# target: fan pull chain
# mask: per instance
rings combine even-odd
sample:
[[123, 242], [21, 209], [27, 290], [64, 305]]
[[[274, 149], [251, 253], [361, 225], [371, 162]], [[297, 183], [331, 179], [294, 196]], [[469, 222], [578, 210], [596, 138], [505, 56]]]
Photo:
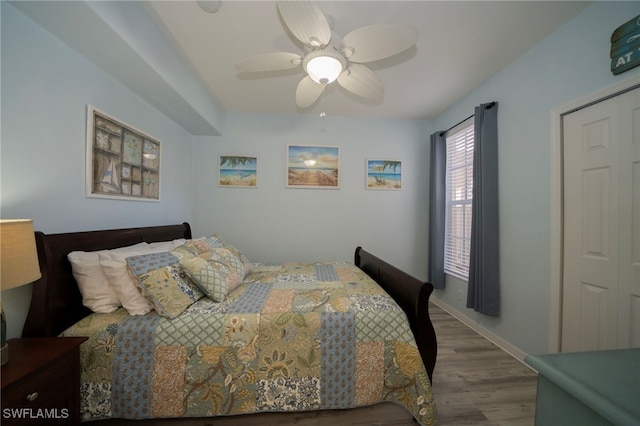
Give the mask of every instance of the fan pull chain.
[[325, 95], [326, 83], [323, 83], [322, 87], [321, 98], [321, 110], [320, 117], [325, 117], [326, 115], [324, 105], [324, 99]]

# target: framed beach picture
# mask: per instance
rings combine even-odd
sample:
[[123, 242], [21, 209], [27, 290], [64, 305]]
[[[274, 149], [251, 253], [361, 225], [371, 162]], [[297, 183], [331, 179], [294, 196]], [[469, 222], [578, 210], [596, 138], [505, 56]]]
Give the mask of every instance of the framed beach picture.
[[89, 105], [87, 116], [86, 183], [86, 195], [90, 197], [145, 201], [160, 201], [160, 141], [152, 136]]
[[402, 165], [401, 161], [383, 160], [366, 160], [366, 188], [372, 190], [402, 190]]
[[219, 161], [219, 172], [218, 185], [221, 187], [257, 187], [257, 158], [245, 156], [220, 156]]
[[286, 161], [287, 173], [286, 187], [291, 188], [318, 188], [335, 189], [339, 188], [339, 148], [330, 146], [312, 146], [288, 145], [287, 150], [287, 157]]

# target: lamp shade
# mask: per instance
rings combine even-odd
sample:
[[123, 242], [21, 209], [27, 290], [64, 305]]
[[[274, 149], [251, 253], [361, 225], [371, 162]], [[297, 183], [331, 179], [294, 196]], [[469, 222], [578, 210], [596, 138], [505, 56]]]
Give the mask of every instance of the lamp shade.
[[0, 220], [0, 284], [1, 290], [5, 290], [27, 284], [35, 281], [41, 277], [37, 254], [33, 224], [33, 220], [23, 219], [18, 220]]

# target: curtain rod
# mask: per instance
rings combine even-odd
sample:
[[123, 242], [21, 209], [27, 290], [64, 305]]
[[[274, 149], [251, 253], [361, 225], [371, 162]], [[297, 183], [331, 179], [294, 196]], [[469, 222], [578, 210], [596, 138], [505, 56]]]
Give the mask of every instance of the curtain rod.
[[447, 133], [451, 130], [459, 125], [464, 122], [475, 116], [475, 114], [473, 114], [455, 124], [446, 130], [442, 132], [442, 134], [446, 134]]
[[[441, 134], [444, 134], [448, 132], [462, 123], [475, 116], [475, 112], [474, 114], [472, 114], [466, 118], [460, 121], [446, 130], [441, 132]], [[494, 102], [492, 102], [485, 104], [487, 109], [489, 109], [495, 105], [496, 104], [495, 100]]]

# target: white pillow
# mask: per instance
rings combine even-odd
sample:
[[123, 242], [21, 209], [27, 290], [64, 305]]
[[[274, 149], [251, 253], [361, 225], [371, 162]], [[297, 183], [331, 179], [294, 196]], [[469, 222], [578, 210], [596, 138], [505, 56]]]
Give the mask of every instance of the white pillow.
[[135, 245], [112, 250], [105, 250], [89, 252], [77, 251], [72, 252], [67, 255], [72, 267], [72, 272], [83, 298], [83, 305], [95, 312], [100, 313], [109, 313], [113, 312], [121, 306], [120, 300], [114, 291], [110, 286], [101, 266], [99, 257], [100, 253], [112, 252], [125, 253], [131, 250], [138, 250], [142, 247], [146, 247], [146, 243], [140, 243]]
[[148, 243], [148, 246], [153, 250], [158, 250], [158, 252], [169, 252], [182, 245], [186, 242], [186, 239], [182, 238], [181, 239], [177, 239], [170, 241]]
[[100, 253], [100, 263], [103, 271], [108, 280], [111, 287], [114, 291], [123, 307], [128, 311], [130, 315], [143, 315], [153, 310], [153, 306], [149, 300], [141, 293], [137, 284], [137, 279], [131, 276], [127, 266], [126, 258], [146, 254], [166, 252], [184, 243], [184, 241], [174, 240], [175, 241], [153, 243], [149, 244], [145, 243], [138, 250], [121, 253], [114, 252]]
[[102, 269], [109, 282], [109, 284], [114, 291], [123, 307], [128, 311], [130, 315], [143, 315], [153, 310], [151, 303], [141, 294], [128, 272], [127, 267], [126, 258], [130, 256], [135, 256], [149, 253], [150, 248], [146, 244], [135, 251], [124, 253], [108, 252], [100, 253], [99, 258]]

